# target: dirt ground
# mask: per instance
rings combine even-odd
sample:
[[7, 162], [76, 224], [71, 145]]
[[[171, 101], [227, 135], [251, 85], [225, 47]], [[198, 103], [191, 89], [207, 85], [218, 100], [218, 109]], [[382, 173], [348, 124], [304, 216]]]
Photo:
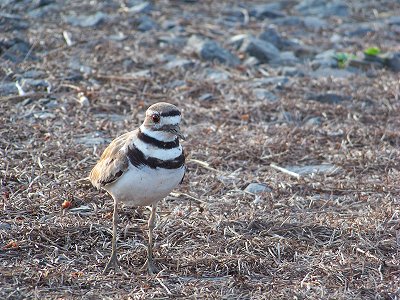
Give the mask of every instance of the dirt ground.
[[[309, 18], [300, 25], [280, 24], [276, 28], [283, 37], [300, 43], [301, 48], [289, 48], [299, 60], [288, 68], [270, 63], [251, 63], [249, 51], [234, 46], [229, 39], [240, 34], [259, 35], [265, 27], [283, 18], [262, 18], [252, 15], [252, 6], [262, 2], [216, 1], [155, 1], [142, 6], [140, 1], [9, 1], [0, 4], [0, 183], [0, 299], [142, 299], [146, 298], [221, 299], [400, 299], [400, 131], [399, 72], [377, 63], [355, 69], [348, 66], [328, 67], [329, 74], [317, 73], [313, 63], [318, 54], [331, 49], [361, 57], [363, 50], [376, 45], [384, 53], [400, 51], [400, 22], [393, 18], [400, 13], [400, 3], [395, 1], [345, 1], [349, 14]], [[176, 104], [183, 112], [183, 130], [188, 138], [183, 144], [187, 157], [187, 172], [184, 182], [158, 206], [154, 254], [160, 274], [148, 276], [144, 266], [146, 257], [148, 208], [120, 208], [118, 251], [123, 271], [103, 276], [102, 271], [111, 253], [112, 199], [105, 192], [97, 190], [85, 179], [104, 148], [115, 137], [140, 125], [147, 107], [160, 100]], [[236, 65], [209, 59], [189, 46], [192, 35], [215, 41], [240, 60]], [[306, 17], [300, 14], [299, 1], [274, 1], [282, 6], [277, 11], [289, 16]], [[297, 167], [331, 165], [330, 172], [302, 173]], [[356, 29], [371, 26], [373, 30], [363, 34], [345, 35], [349, 27]], [[261, 191], [250, 190], [250, 183], [258, 184]], [[64, 201], [70, 201], [72, 206], [63, 209]], [[172, 61], [181, 65], [175, 67], [166, 64]]]

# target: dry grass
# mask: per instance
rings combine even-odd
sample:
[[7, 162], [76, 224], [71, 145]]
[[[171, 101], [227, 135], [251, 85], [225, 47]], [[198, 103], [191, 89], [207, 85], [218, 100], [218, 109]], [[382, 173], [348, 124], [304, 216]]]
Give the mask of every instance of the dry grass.
[[[65, 25], [60, 29], [55, 20], [49, 19], [44, 30], [41, 24], [32, 25], [27, 37], [44, 41], [35, 48], [42, 61], [26, 61], [16, 66], [4, 64], [2, 78], [6, 78], [5, 70], [10, 67], [15, 75], [27, 69], [43, 70], [53, 87], [51, 93], [38, 90], [30, 97], [0, 97], [0, 179], [1, 183], [0, 240], [0, 299], [45, 298], [181, 298], [364, 299], [398, 299], [400, 275], [400, 187], [400, 119], [399, 84], [398, 75], [386, 70], [377, 70], [374, 77], [355, 76], [349, 79], [293, 77], [283, 89], [276, 91], [280, 100], [272, 103], [255, 99], [248, 85], [265, 75], [256, 69], [243, 70], [216, 65], [212, 67], [230, 72], [230, 80], [221, 84], [198, 79], [207, 63], [197, 63], [193, 69], [168, 71], [162, 68], [159, 53], [177, 53], [174, 47], [159, 49], [156, 35], [138, 33], [123, 42], [113, 42], [103, 37], [118, 30], [130, 35], [123, 15], [121, 20], [94, 32]], [[112, 206], [110, 196], [96, 190], [84, 179], [106, 145], [84, 144], [81, 138], [96, 137], [110, 139], [139, 125], [145, 110], [151, 103], [167, 100], [178, 105], [184, 111], [184, 127], [189, 140], [184, 144], [188, 157], [188, 170], [184, 183], [160, 205], [156, 230], [155, 259], [161, 271], [156, 277], [147, 276], [144, 267], [148, 209], [120, 209], [119, 238], [119, 253], [123, 268], [122, 274], [102, 276], [101, 272], [110, 254]], [[336, 174], [296, 178], [272, 168], [271, 163], [281, 166], [332, 163], [340, 168]], [[306, 100], [304, 94], [337, 91], [352, 98], [340, 104], [327, 104]], [[71, 56], [94, 68], [94, 72], [78, 82], [67, 81]], [[200, 26], [198, 21], [184, 20], [188, 32], [203, 32], [223, 42], [224, 36], [215, 33], [215, 26]], [[255, 196], [243, 191], [250, 182], [265, 182], [273, 192]], [[78, 44], [66, 48], [61, 32], [68, 29]], [[132, 78], [131, 72], [149, 68], [152, 76]], [[89, 98], [90, 106], [81, 106], [77, 100], [79, 91]], [[306, 125], [308, 118], [317, 116], [322, 118], [322, 126]], [[200, 102], [198, 96], [211, 92], [216, 99], [211, 102]], [[210, 6], [188, 5], [185, 9], [210, 12]], [[186, 81], [180, 89], [165, 87], [176, 79]], [[131, 70], [121, 70], [121, 61], [133, 59]], [[166, 16], [176, 13], [174, 6], [164, 6]], [[63, 210], [61, 206], [65, 200], [72, 201], [72, 208]], [[269, 69], [270, 76], [277, 75], [275, 70]], [[249, 28], [259, 29], [254, 23]]]

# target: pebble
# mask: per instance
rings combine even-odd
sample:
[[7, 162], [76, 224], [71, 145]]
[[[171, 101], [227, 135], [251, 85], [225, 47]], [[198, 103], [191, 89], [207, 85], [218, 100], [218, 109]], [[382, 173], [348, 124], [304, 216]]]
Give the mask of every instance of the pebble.
[[319, 30], [323, 28], [326, 28], [328, 23], [324, 20], [318, 17], [310, 16], [305, 16], [303, 20], [304, 25], [307, 29], [314, 30]]
[[256, 17], [257, 19], [262, 20], [267, 18], [272, 19], [285, 17], [286, 15], [281, 11], [282, 9], [282, 5], [278, 2], [274, 2], [276, 3], [271, 3], [256, 5], [250, 10], [250, 16]]
[[280, 51], [272, 44], [268, 42], [254, 37], [250, 37], [245, 40], [242, 45], [240, 49], [241, 51], [246, 53], [251, 56], [255, 57], [262, 63], [267, 63], [272, 60], [278, 61], [280, 55]]
[[314, 100], [322, 103], [337, 104], [344, 101], [351, 100], [351, 97], [334, 93], [322, 93], [320, 94], [310, 94], [306, 95], [306, 100]]
[[272, 189], [265, 184], [255, 183], [251, 183], [245, 188], [245, 192], [248, 192], [254, 194], [258, 194], [268, 192], [272, 192]]
[[215, 70], [216, 69], [206, 68], [204, 72], [204, 78], [207, 80], [213, 81], [217, 83], [225, 81], [229, 79], [229, 73], [225, 71]]
[[325, 51], [316, 55], [314, 59], [311, 63], [311, 65], [313, 69], [324, 68], [334, 68], [338, 67], [338, 62], [336, 58], [336, 51], [332, 49]]
[[260, 39], [268, 42], [272, 44], [279, 49], [286, 49], [292, 47], [296, 45], [297, 44], [281, 36], [274, 27], [270, 27], [266, 29], [259, 35]]
[[208, 61], [216, 61], [233, 66], [238, 65], [241, 61], [234, 55], [220, 46], [219, 44], [214, 41], [210, 40], [203, 40], [196, 36], [189, 37], [187, 44], [188, 48], [195, 51], [199, 56], [201, 58]]
[[33, 51], [31, 51], [32, 47], [29, 43], [19, 38], [15, 38], [11, 40], [6, 40], [0, 41], [0, 48], [4, 48], [8, 49], [6, 50], [1, 54], [1, 58], [4, 60], [8, 60], [14, 63], [18, 64], [25, 60], [37, 60], [37, 58], [33, 55]]
[[178, 58], [170, 61], [163, 67], [166, 69], [171, 70], [177, 68], [187, 69], [190, 68], [194, 67], [195, 63], [193, 61], [185, 59]]
[[400, 25], [400, 15], [396, 16], [392, 16], [387, 19], [388, 24], [391, 25]]
[[260, 88], [257, 88], [253, 89], [253, 94], [256, 98], [258, 100], [266, 100], [270, 102], [274, 102], [277, 101], [278, 97], [267, 89]]
[[284, 66], [292, 66], [297, 64], [301, 61], [295, 56], [294, 52], [290, 51], [283, 51], [285, 52], [281, 52], [279, 57], [278, 58], [271, 61], [270, 62], [271, 65]]
[[14, 82], [8, 83], [1, 83], [0, 81], [0, 96], [7, 96], [14, 95], [18, 95], [18, 89], [15, 83]]
[[200, 101], [211, 101], [215, 99], [214, 95], [210, 93], [206, 93], [202, 95], [199, 98]]
[[12, 226], [8, 223], [6, 223], [2, 222], [1, 224], [0, 222], [0, 230], [11, 230]]
[[393, 52], [395, 53], [391, 53], [387, 54], [387, 56], [385, 60], [385, 65], [391, 70], [395, 72], [400, 72], [400, 52]]
[[142, 15], [136, 20], [138, 24], [136, 28], [140, 31], [143, 32], [149, 31], [154, 29], [158, 26], [156, 22], [150, 17], [146, 15]]
[[90, 146], [105, 144], [110, 142], [110, 139], [103, 138], [98, 136], [88, 135], [89, 136], [84, 136], [76, 138], [74, 140], [76, 144], [81, 144], [92, 147]]
[[303, 0], [294, 7], [300, 14], [305, 15], [317, 15], [323, 17], [335, 16], [346, 17], [350, 14], [348, 6], [344, 1], [339, 0], [335, 0], [327, 2], [326, 0]]
[[[128, 13], [132, 15], [135, 14], [147, 13], [151, 12], [152, 8], [152, 6], [150, 2], [144, 2], [140, 3], [135, 3], [131, 6], [128, 9]], [[129, 6], [129, 3], [128, 4]]]
[[34, 79], [41, 78], [47, 76], [47, 73], [45, 71], [39, 70], [29, 70], [25, 72], [22, 75], [23, 78], [30, 78]]
[[337, 173], [340, 171], [340, 167], [337, 166], [332, 164], [320, 164], [318, 165], [298, 166], [287, 166], [284, 168], [299, 175], [304, 176], [305, 176], [313, 174], [323, 174], [332, 175]]
[[347, 78], [353, 76], [354, 76], [355, 73], [348, 70], [349, 69], [344, 69], [330, 68], [326, 67], [328, 68], [318, 68], [317, 70], [309, 72], [309, 74], [308, 75], [315, 78], [319, 78], [323, 77], [323, 78], [327, 77], [338, 78]]
[[86, 27], [94, 27], [102, 23], [107, 20], [108, 16], [108, 15], [102, 12], [98, 12], [92, 15], [70, 15], [66, 17], [66, 21], [71, 25], [85, 28]]

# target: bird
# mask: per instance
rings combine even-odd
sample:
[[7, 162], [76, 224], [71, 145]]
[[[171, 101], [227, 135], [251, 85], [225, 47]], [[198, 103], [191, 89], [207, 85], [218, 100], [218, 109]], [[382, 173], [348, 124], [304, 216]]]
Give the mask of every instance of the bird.
[[180, 141], [185, 139], [180, 127], [182, 117], [180, 111], [175, 105], [165, 102], [160, 102], [150, 106], [146, 111], [145, 119], [139, 128], [121, 135], [113, 140], [104, 151], [97, 163], [90, 172], [89, 179], [94, 187], [105, 190], [114, 199], [113, 214], [112, 249], [110, 258], [102, 273], [105, 274], [112, 268], [117, 271], [119, 267], [117, 256], [117, 246], [118, 204], [122, 203], [127, 206], [137, 207], [142, 206], [151, 206], [151, 211], [148, 223], [147, 267], [149, 274], [154, 274], [158, 271], [153, 262], [153, 230], [155, 226], [155, 221], [157, 204], [182, 182], [185, 174], [185, 155]]

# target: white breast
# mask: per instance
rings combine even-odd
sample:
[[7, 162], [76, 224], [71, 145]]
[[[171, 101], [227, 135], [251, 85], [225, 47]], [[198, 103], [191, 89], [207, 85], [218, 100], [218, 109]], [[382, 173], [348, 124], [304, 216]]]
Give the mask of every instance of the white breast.
[[113, 197], [117, 202], [121, 202], [129, 206], [146, 206], [163, 199], [179, 184], [183, 177], [185, 170], [184, 166], [178, 169], [164, 169], [158, 168], [154, 169], [144, 166], [137, 168], [129, 163], [128, 171], [123, 174], [117, 181], [104, 187]]

